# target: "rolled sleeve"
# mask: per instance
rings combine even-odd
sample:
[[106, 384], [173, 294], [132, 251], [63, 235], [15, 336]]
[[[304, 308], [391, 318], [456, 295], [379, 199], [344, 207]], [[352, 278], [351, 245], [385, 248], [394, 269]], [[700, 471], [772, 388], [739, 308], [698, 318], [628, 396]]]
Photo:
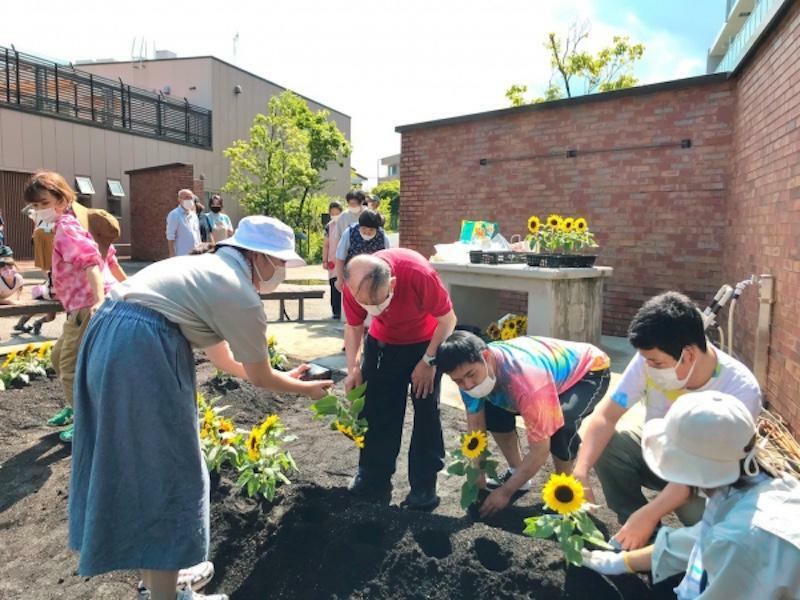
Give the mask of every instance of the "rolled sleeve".
[[167, 217], [166, 222], [166, 239], [169, 241], [175, 241], [177, 235], [178, 223], [176, 216], [174, 212], [170, 212]]
[[335, 255], [337, 260], [345, 260], [350, 246], [350, 237], [347, 231], [346, 234], [342, 236], [337, 245]]
[[672, 576], [686, 571], [690, 554], [699, 536], [702, 521], [691, 527], [681, 528], [674, 528], [664, 527], [659, 530], [656, 539], [652, 559], [652, 574], [655, 584]]
[[345, 285], [342, 289], [343, 305], [345, 313], [347, 324], [351, 326], [355, 327], [362, 326], [367, 316], [367, 311], [360, 305], [355, 300], [348, 287]]

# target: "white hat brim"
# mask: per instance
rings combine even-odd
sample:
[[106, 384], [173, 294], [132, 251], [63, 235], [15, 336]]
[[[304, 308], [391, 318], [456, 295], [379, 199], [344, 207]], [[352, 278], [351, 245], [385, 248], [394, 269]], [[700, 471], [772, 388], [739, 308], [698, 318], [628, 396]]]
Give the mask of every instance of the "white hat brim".
[[285, 261], [287, 268], [301, 267], [307, 265], [306, 261], [299, 256], [294, 250], [277, 250], [269, 249], [253, 244], [244, 243], [236, 239], [235, 235], [216, 244], [218, 246], [226, 245], [240, 248], [256, 252], [277, 258], [281, 260]]
[[666, 419], [652, 419], [644, 424], [642, 435], [642, 448], [644, 460], [649, 468], [659, 477], [668, 482], [709, 489], [732, 484], [740, 478], [740, 460], [720, 461], [698, 456], [685, 451], [669, 442], [666, 432]]

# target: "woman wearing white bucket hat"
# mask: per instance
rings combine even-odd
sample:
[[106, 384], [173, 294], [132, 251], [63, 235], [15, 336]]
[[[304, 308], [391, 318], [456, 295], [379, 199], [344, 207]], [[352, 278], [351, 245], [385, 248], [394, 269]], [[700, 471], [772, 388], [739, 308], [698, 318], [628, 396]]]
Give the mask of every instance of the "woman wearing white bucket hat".
[[690, 486], [708, 498], [702, 521], [689, 528], [661, 528], [653, 545], [629, 552], [584, 551], [584, 565], [606, 575], [614, 575], [632, 571], [652, 571], [655, 583], [680, 573], [685, 574], [675, 591], [678, 599], [800, 599], [800, 485], [794, 477], [769, 474], [759, 459], [755, 422], [747, 409], [738, 399], [723, 393], [706, 391], [687, 394], [679, 398], [665, 418], [651, 420], [644, 425], [642, 444], [645, 460], [654, 473], [668, 481]]
[[[332, 381], [299, 381], [302, 368], [286, 374], [271, 370], [266, 343], [267, 322], [259, 292], [274, 290], [284, 278], [285, 268], [305, 264], [295, 251], [293, 230], [275, 218], [254, 216], [243, 219], [234, 235], [221, 243], [214, 254], [176, 257], [153, 264], [113, 288], [87, 328], [78, 360], [74, 385], [76, 413], [71, 484], [69, 500], [70, 546], [80, 552], [79, 573], [87, 577], [113, 570], [140, 569], [146, 588], [139, 595], [152, 600], [175, 600], [178, 571], [206, 560], [209, 537], [208, 476], [200, 450], [197, 420], [195, 366], [192, 347], [201, 348], [218, 368], [260, 387], [321, 398]], [[199, 596], [188, 586], [177, 591], [177, 599], [228, 598], [222, 595]]]

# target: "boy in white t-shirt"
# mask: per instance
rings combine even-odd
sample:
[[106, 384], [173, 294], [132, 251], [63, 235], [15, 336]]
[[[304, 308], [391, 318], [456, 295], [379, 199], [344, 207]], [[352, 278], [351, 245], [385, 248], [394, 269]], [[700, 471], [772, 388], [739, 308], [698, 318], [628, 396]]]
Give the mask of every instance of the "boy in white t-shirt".
[[[677, 398], [690, 391], [714, 390], [727, 393], [741, 400], [755, 419], [761, 410], [761, 392], [755, 377], [744, 365], [707, 342], [700, 311], [688, 297], [676, 292], [667, 292], [649, 299], [639, 310], [630, 325], [628, 336], [637, 353], [625, 370], [614, 392], [600, 402], [589, 420], [576, 461], [574, 476], [583, 482], [589, 500], [594, 500], [588, 482], [588, 472], [594, 467], [601, 482], [608, 506], [616, 512], [623, 527], [614, 537], [623, 549], [630, 550], [646, 546], [662, 517], [674, 511], [685, 526], [700, 521], [705, 505], [704, 499], [691, 495], [688, 487], [663, 481], [648, 468], [643, 458], [641, 444], [642, 419], [629, 418], [618, 424], [621, 417], [640, 400], [644, 403], [645, 413], [644, 421], [664, 417]], [[642, 492], [643, 487], [662, 492], [649, 503]]]

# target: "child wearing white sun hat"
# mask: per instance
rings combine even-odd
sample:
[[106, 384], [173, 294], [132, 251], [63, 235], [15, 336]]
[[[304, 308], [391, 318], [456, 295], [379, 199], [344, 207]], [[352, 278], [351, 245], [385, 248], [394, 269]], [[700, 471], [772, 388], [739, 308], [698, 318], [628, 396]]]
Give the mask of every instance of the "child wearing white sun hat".
[[685, 575], [674, 591], [678, 599], [777, 599], [800, 598], [800, 486], [794, 477], [769, 474], [760, 461], [754, 419], [742, 403], [728, 394], [707, 391], [686, 394], [677, 400], [665, 418], [648, 421], [643, 429], [642, 445], [645, 462], [663, 480], [691, 486], [708, 499], [702, 521], [691, 528], [661, 528], [653, 545], [629, 552], [584, 551], [584, 565], [606, 575], [652, 570], [655, 583], [680, 573]]

